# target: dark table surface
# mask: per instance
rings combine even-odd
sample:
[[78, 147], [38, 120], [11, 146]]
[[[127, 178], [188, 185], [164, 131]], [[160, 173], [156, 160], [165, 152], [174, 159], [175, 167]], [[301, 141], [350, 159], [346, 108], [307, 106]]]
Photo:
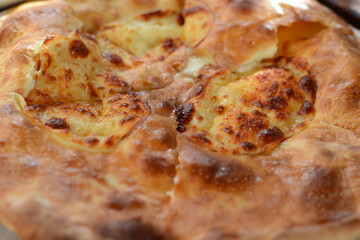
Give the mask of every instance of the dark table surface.
[[1, 225], [0, 226], [0, 240], [20, 240], [20, 238], [18, 238], [15, 234], [11, 232]]

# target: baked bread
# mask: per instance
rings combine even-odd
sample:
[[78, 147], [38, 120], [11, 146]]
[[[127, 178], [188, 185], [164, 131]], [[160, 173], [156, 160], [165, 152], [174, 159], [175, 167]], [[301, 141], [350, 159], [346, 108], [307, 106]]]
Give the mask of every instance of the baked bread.
[[27, 3], [5, 13], [0, 20], [0, 222], [26, 240], [75, 240], [236, 239], [360, 239], [360, 43], [347, 24], [326, 8], [312, 0], [125, 0], [53, 0]]

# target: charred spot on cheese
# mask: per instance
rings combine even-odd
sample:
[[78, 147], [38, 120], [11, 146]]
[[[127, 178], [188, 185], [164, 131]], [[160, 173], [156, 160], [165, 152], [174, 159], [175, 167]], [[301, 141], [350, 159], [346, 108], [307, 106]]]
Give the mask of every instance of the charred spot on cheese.
[[64, 71], [65, 80], [68, 81], [70, 81], [73, 77], [73, 72], [70, 68], [66, 67]]
[[253, 116], [264, 117], [266, 117], [266, 114], [262, 112], [261, 112], [258, 110], [253, 110], [252, 113]]
[[265, 107], [267, 107], [274, 110], [281, 110], [286, 107], [287, 103], [285, 99], [281, 96], [275, 96], [267, 99], [267, 104], [266, 102]]
[[247, 113], [243, 112], [241, 112], [236, 115], [236, 123], [235, 121], [238, 130], [240, 131], [237, 133], [243, 136], [248, 134], [252, 134], [252, 132], [256, 132], [268, 126], [268, 124], [265, 119], [263, 115], [251, 115]]
[[201, 144], [209, 144], [212, 142], [207, 138], [205, 133], [197, 133], [195, 134], [191, 134], [189, 137], [196, 142], [200, 143]]
[[69, 50], [71, 54], [72, 57], [77, 58], [85, 58], [89, 55], [89, 51], [87, 47], [86, 46], [83, 41], [79, 40], [75, 40], [71, 42]]
[[296, 128], [302, 128], [307, 125], [305, 124], [307, 123], [302, 122], [300, 123], [297, 125], [296, 124]]
[[103, 57], [107, 60], [113, 64], [115, 64], [117, 66], [125, 66], [125, 64], [123, 60], [119, 55], [109, 52], [105, 52], [104, 54], [103, 52]]
[[115, 143], [115, 139], [114, 135], [110, 135], [112, 136], [107, 137], [105, 141], [105, 143], [104, 143], [107, 148], [111, 148]]
[[183, 26], [185, 23], [185, 19], [182, 13], [179, 13], [177, 19], [177, 23], [181, 26]]
[[253, 144], [249, 142], [243, 142], [242, 141], [241, 146], [245, 151], [251, 151], [256, 150], [256, 146]]
[[93, 85], [90, 83], [87, 84], [87, 85], [90, 92], [90, 96], [94, 98], [98, 98], [99, 96]]
[[145, 21], [147, 21], [153, 18], [158, 17], [162, 17], [168, 14], [171, 11], [156, 10], [154, 11], [143, 13], [140, 15]]
[[199, 122], [203, 121], [204, 117], [200, 115], [197, 115], [196, 118]]
[[299, 82], [300, 88], [304, 90], [306, 92], [313, 98], [316, 92], [316, 83], [307, 75], [301, 78]]
[[54, 129], [62, 129], [66, 130], [70, 128], [70, 127], [66, 122], [64, 119], [60, 118], [52, 118], [48, 120], [45, 123], [45, 125], [50, 127]]
[[41, 67], [41, 60], [40, 59], [36, 61], [35, 67], [35, 71], [40, 71]]
[[44, 41], [43, 44], [47, 44], [49, 42], [53, 39], [54, 39], [55, 35], [54, 34], [50, 34], [52, 35], [47, 36]]
[[196, 87], [194, 92], [193, 97], [199, 97], [199, 98], [203, 95], [205, 90], [204, 86], [200, 85]]
[[176, 109], [176, 114], [178, 125], [177, 130], [180, 132], [182, 132], [186, 130], [185, 127], [185, 125], [189, 123], [191, 120], [192, 116], [194, 112], [194, 105], [191, 103], [187, 104], [184, 104], [180, 106], [180, 107]]
[[299, 113], [301, 115], [306, 115], [312, 112], [313, 110], [313, 104], [308, 100], [304, 102], [301, 106]]
[[[296, 128], [299, 122], [307, 122], [311, 120], [314, 112], [313, 105], [316, 88], [313, 88], [314, 84], [307, 78], [308, 72], [301, 68], [307, 65], [305, 61], [299, 68], [299, 62], [304, 62], [303, 59], [285, 57], [265, 60], [260, 66], [256, 66], [248, 75], [230, 73], [230, 71], [219, 71], [208, 77], [207, 84], [201, 88], [201, 99], [197, 93], [197, 85], [194, 90], [195, 94], [181, 106], [191, 106], [191, 111], [184, 111], [184, 107], [178, 110], [178, 119], [184, 119], [178, 126], [178, 131], [181, 132], [191, 140], [214, 151], [236, 155], [247, 154], [256, 154], [274, 148], [282, 141], [296, 134], [302, 128]], [[205, 116], [201, 121], [195, 116]], [[194, 118], [186, 117], [194, 115]]]
[[134, 110], [136, 112], [141, 110], [141, 108], [138, 104], [134, 104], [130, 106], [130, 109]]
[[98, 139], [94, 137], [89, 137], [91, 138], [87, 138], [83, 141], [90, 146], [91, 147], [92, 147], [98, 144], [99, 143], [99, 139]]
[[56, 79], [57, 81], [56, 77], [49, 75], [48, 76], [48, 82], [51, 83], [56, 83]]
[[170, 53], [174, 52], [177, 48], [176, 43], [175, 45], [174, 39], [169, 38], [165, 39], [162, 43], [162, 46], [166, 51]]
[[[70, 103], [59, 103], [38, 104], [27, 106], [23, 112], [37, 124], [44, 127], [55, 134], [57, 140], [66, 145], [73, 147], [81, 147], [89, 150], [102, 151], [106, 151], [113, 147], [149, 114], [150, 110], [146, 103], [139, 99], [137, 95], [129, 94], [117, 94], [117, 95], [101, 99], [95, 98], [89, 103], [80, 102]], [[59, 130], [67, 130], [65, 131], [57, 131]]]
[[226, 110], [224, 106], [220, 105], [219, 105], [215, 107], [214, 110], [215, 113], [221, 115], [219, 114], [223, 114], [225, 111]]
[[294, 90], [291, 88], [286, 88], [284, 91], [284, 92], [288, 98], [295, 96], [294, 95]]
[[221, 130], [226, 133], [230, 135], [233, 135], [234, 133], [234, 131], [231, 126], [227, 126], [221, 129]]
[[267, 129], [261, 130], [257, 135], [257, 136], [264, 144], [273, 143], [273, 142], [281, 140], [284, 136], [284, 135], [280, 129], [274, 126]]
[[44, 105], [40, 104], [34, 104], [36, 105], [29, 106], [28, 109], [30, 111], [34, 111], [41, 112], [45, 110], [46, 108]]
[[51, 55], [46, 52], [45, 51], [44, 55], [46, 58], [46, 63], [44, 67], [43, 74], [45, 74], [47, 69], [48, 68], [49, 68], [53, 60], [52, 59]]
[[128, 116], [122, 119], [119, 124], [122, 125], [128, 122], [132, 121], [137, 117], [132, 115], [130, 116]]
[[125, 81], [124, 79], [118, 77], [116, 74], [112, 73], [106, 73], [105, 76], [105, 82], [109, 85], [125, 88], [129, 86], [128, 85]]

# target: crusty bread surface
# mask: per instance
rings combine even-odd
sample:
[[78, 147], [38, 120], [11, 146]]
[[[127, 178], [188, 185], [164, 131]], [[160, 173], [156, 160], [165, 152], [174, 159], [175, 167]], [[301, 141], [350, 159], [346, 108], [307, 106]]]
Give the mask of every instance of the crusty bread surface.
[[26, 3], [8, 11], [0, 18], [0, 222], [26, 240], [149, 240], [292, 239], [359, 239], [360, 233], [360, 42], [346, 23], [325, 7], [312, 0], [72, 0], [53, 0]]

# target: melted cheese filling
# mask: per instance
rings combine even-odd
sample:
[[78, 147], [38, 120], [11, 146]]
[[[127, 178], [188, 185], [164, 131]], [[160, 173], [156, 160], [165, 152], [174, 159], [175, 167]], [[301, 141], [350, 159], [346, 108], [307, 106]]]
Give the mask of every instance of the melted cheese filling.
[[[199, 91], [178, 109], [177, 114], [179, 125], [178, 130], [190, 139], [215, 151], [234, 154], [259, 153], [271, 149], [306, 125], [313, 116], [313, 109], [315, 86], [306, 70], [306, 64], [301, 59], [279, 58], [261, 63], [262, 59], [274, 56], [278, 50], [276, 44], [262, 48], [240, 66], [236, 66], [233, 73], [230, 69], [218, 69], [211, 54], [205, 51], [196, 51], [196, 46], [210, 31], [213, 19], [210, 13], [199, 6], [194, 6], [195, 12], [181, 12], [186, 19], [185, 24], [180, 18], [179, 12], [171, 10], [159, 10], [117, 20], [107, 23], [94, 35], [75, 32], [67, 36], [57, 35], [49, 35], [36, 51], [32, 72], [26, 87], [29, 93], [21, 101], [17, 95], [17, 101], [27, 116], [35, 123], [47, 130], [56, 139], [65, 145], [93, 151], [107, 151], [125, 136], [151, 112], [148, 106], [133, 92], [161, 88], [175, 80], [199, 85]], [[184, 46], [190, 54], [181, 60], [169, 60], [174, 52]]]
[[141, 56], [161, 43], [165, 39], [182, 36], [182, 29], [179, 25], [176, 20], [177, 15], [166, 12], [159, 12], [159, 15], [165, 14], [165, 16], [159, 18], [155, 16], [155, 17], [148, 20], [143, 20], [141, 16], [136, 19], [126, 19], [119, 22], [112, 23], [111, 25], [106, 26], [99, 36], [101, 38], [106, 39], [118, 47], [136, 56]]
[[[128, 70], [142, 68], [145, 76], [147, 71], [152, 71], [148, 67], [151, 62], [155, 67], [160, 57], [166, 58], [181, 45], [181, 28], [177, 22], [175, 13], [168, 10], [140, 15], [133, 18], [111, 23], [98, 33], [96, 37], [79, 33], [73, 33], [68, 36], [54, 35], [49, 35], [42, 44], [34, 58], [33, 71], [29, 78], [33, 86], [29, 87], [29, 92], [23, 101], [20, 95], [16, 97], [19, 106], [32, 121], [50, 132], [51, 136], [65, 145], [93, 151], [107, 151], [125, 136], [138, 124], [146, 118], [150, 111], [147, 105], [134, 93], [130, 93], [134, 90], [151, 89], [151, 85], [147, 87], [146, 79], [139, 77], [134, 79], [131, 73], [126, 76]], [[166, 74], [167, 68], [162, 72], [161, 65], [159, 74]]]
[[213, 150], [224, 153], [230, 153], [236, 155], [246, 153], [259, 153], [270, 149], [277, 145], [283, 140], [293, 135], [313, 118], [313, 100], [316, 86], [308, 75], [302, 59], [295, 59], [281, 58], [267, 63], [263, 63], [263, 67], [247, 77], [240, 77], [236, 74], [232, 74], [229, 70], [221, 70], [210, 76], [206, 84], [200, 86], [194, 97], [178, 109], [178, 121], [185, 123], [180, 129], [187, 137], [198, 144], [208, 147]]

